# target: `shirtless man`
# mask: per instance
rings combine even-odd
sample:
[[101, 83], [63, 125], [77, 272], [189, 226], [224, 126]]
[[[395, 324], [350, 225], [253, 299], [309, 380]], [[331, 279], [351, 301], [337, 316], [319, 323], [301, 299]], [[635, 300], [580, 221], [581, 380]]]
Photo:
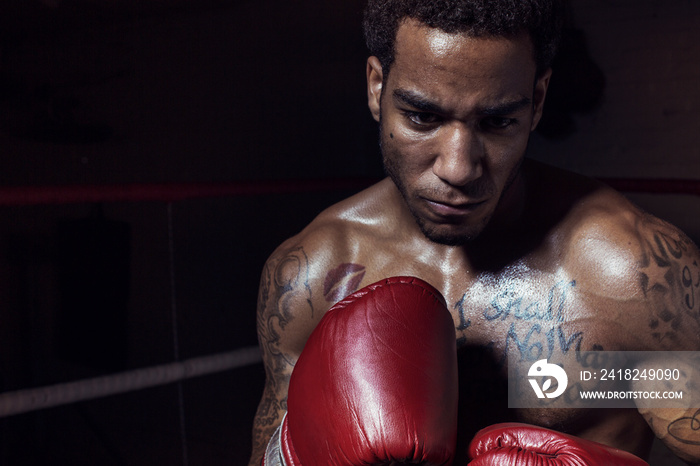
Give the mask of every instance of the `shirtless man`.
[[[366, 14], [365, 30], [371, 55], [366, 64], [369, 108], [378, 125], [387, 179], [323, 211], [307, 228], [281, 245], [267, 261], [262, 275], [258, 309], [258, 330], [267, 379], [254, 424], [251, 465], [258, 465], [267, 441], [284, 417], [290, 374], [310, 334], [329, 307], [358, 288], [390, 276], [418, 276], [443, 293], [455, 325], [459, 363], [479, 364], [480, 379], [460, 382], [460, 426], [456, 464], [467, 464], [464, 449], [476, 431], [493, 423], [513, 420], [548, 427], [647, 457], [654, 434], [690, 465], [700, 462], [699, 414], [695, 410], [649, 409], [507, 409], [503, 368], [509, 352], [525, 354], [536, 345], [562, 355], [588, 350], [649, 351], [700, 351], [700, 259], [696, 246], [678, 229], [640, 210], [615, 191], [595, 181], [524, 158], [529, 137], [540, 119], [550, 78], [557, 22], [546, 1], [517, 2], [521, 11], [513, 12], [508, 1], [456, 0], [452, 2], [371, 0]], [[555, 301], [560, 318], [548, 319], [545, 312], [528, 312], [524, 309], [545, 309]], [[485, 406], [481, 395], [485, 386], [492, 395]]]

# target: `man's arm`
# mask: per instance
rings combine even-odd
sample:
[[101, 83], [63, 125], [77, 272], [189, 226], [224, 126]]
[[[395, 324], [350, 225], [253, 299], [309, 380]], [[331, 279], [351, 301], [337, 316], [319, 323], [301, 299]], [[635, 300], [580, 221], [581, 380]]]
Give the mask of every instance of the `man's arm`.
[[[695, 244], [680, 231], [668, 224], [650, 216], [644, 216], [638, 221], [637, 232], [642, 246], [639, 267], [639, 282], [650, 310], [646, 331], [651, 338], [653, 349], [661, 351], [700, 351], [700, 255]], [[653, 431], [677, 456], [690, 464], [700, 464], [700, 410], [698, 406], [691, 409], [647, 409], [641, 406], [640, 411]], [[700, 398], [700, 385], [688, 387], [696, 399]], [[700, 361], [691, 360], [688, 367], [698, 373]]]
[[262, 353], [266, 376], [264, 391], [254, 420], [252, 453], [249, 466], [259, 466], [264, 451], [271, 436], [280, 423], [287, 409], [286, 403], [289, 380], [294, 365], [319, 316], [314, 315], [309, 282], [309, 267], [307, 255], [302, 247], [283, 247], [274, 253], [266, 263], [261, 277], [258, 300], [257, 319], [257, 328], [259, 343]]
[[690, 465], [700, 465], [700, 409], [693, 408], [688, 410], [676, 409], [639, 409], [641, 413], [649, 424], [654, 432], [673, 453]]

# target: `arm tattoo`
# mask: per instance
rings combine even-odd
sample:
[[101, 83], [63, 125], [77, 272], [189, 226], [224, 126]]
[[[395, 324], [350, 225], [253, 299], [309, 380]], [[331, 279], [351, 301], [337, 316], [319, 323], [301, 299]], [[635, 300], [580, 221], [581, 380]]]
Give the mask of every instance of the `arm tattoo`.
[[664, 345], [672, 348], [680, 343], [678, 331], [690, 324], [696, 328], [700, 323], [700, 309], [698, 291], [700, 287], [700, 270], [694, 244], [689, 238], [661, 221], [647, 215], [638, 220], [637, 227], [642, 250], [640, 261], [639, 283], [645, 297], [651, 301], [653, 308], [649, 323], [653, 338]]
[[669, 424], [667, 430], [670, 436], [674, 438], [678, 442], [689, 445], [700, 446], [700, 409], [697, 409], [692, 415], [680, 417]]
[[269, 439], [280, 420], [279, 413], [287, 409], [287, 396], [279, 399], [279, 395], [286, 392], [288, 383], [295, 361], [283, 352], [284, 344], [284, 331], [298, 315], [313, 317], [313, 311], [308, 272], [309, 267], [308, 258], [303, 248], [294, 248], [267, 262], [263, 271], [259, 289], [257, 323], [259, 344], [263, 352], [263, 358], [266, 374], [265, 390], [254, 420], [253, 437], [253, 457], [261, 456]]
[[[688, 349], [696, 351], [700, 348], [700, 273], [698, 252], [696, 247], [690, 239], [681, 232], [663, 222], [646, 214], [638, 220], [636, 226], [641, 248], [639, 267], [639, 284], [644, 295], [651, 305], [648, 323], [652, 336], [662, 350], [681, 350]], [[700, 443], [700, 410], [691, 409], [680, 413], [674, 410], [668, 412], [651, 410], [644, 416], [651, 428], [673, 450], [696, 460]], [[691, 365], [697, 367], [697, 360]], [[698, 390], [696, 385], [691, 390]]]

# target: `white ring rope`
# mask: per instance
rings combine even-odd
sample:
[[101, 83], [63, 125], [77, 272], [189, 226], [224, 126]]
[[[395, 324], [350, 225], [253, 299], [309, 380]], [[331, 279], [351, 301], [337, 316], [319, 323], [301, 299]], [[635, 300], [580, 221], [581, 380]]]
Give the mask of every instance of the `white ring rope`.
[[257, 363], [262, 360], [257, 345], [227, 352], [206, 356], [193, 358], [183, 361], [102, 376], [94, 378], [30, 389], [24, 389], [0, 394], [0, 418], [42, 409], [124, 393], [167, 384], [199, 376], [216, 373]]

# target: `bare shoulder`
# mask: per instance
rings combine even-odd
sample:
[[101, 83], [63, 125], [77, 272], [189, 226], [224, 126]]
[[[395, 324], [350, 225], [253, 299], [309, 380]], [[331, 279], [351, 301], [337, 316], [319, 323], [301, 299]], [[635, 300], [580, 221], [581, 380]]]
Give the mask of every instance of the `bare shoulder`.
[[[289, 323], [293, 319], [306, 322], [306, 326], [314, 327], [327, 308], [338, 300], [340, 294], [354, 291], [362, 277], [362, 270], [357, 264], [358, 245], [367, 244], [367, 239], [376, 233], [378, 224], [385, 226], [380, 220], [382, 214], [380, 206], [388, 194], [387, 183], [383, 181], [324, 210], [303, 230], [280, 245], [267, 260], [261, 277], [259, 303], [262, 307], [259, 311], [264, 313], [274, 309], [281, 322]], [[300, 337], [304, 342], [308, 332], [304, 329]]]
[[562, 265], [578, 279], [579, 289], [588, 293], [588, 300], [612, 314], [638, 338], [641, 346], [651, 349], [675, 349], [698, 350], [700, 346], [700, 259], [697, 246], [677, 227], [642, 210], [613, 189], [593, 182], [571, 206], [561, 223], [557, 240], [562, 256]]
[[277, 247], [265, 263], [260, 280], [258, 298], [257, 321], [259, 343], [268, 369], [277, 374], [290, 372], [307, 339], [328, 308], [348, 294], [357, 289], [364, 275], [364, 266], [360, 266], [355, 258], [360, 244], [366, 241], [368, 224], [372, 223], [374, 199], [381, 198], [382, 187], [376, 185], [327, 209], [318, 215], [306, 228]]

